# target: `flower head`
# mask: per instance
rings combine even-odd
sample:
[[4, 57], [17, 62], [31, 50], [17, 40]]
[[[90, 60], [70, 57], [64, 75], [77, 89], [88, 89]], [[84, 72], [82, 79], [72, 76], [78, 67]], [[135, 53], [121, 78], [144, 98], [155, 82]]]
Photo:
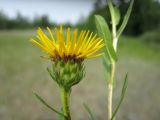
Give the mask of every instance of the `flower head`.
[[99, 54], [95, 53], [104, 46], [103, 40], [95, 35], [89, 31], [82, 30], [80, 33], [81, 34], [78, 34], [78, 30], [76, 29], [72, 32], [69, 27], [66, 31], [65, 33], [63, 30], [62, 25], [61, 25], [59, 30], [56, 28], [55, 27], [53, 34], [51, 30], [47, 26], [47, 31], [49, 32], [50, 36], [49, 38], [40, 28], [37, 31], [37, 39], [39, 40], [32, 39], [31, 41], [37, 45], [45, 52], [48, 54], [48, 58], [54, 61], [60, 60], [67, 61], [71, 60], [76, 61], [82, 61], [85, 59], [90, 58], [94, 58], [102, 55], [102, 53], [97, 53]]

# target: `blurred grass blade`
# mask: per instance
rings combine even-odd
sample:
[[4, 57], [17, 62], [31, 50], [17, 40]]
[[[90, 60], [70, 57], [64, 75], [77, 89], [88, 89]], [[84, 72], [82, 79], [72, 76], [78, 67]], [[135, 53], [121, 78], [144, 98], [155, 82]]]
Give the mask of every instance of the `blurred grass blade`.
[[90, 120], [94, 120], [94, 117], [92, 113], [90, 108], [89, 108], [87, 104], [84, 103], [83, 105], [85, 109], [88, 113], [89, 114]]
[[121, 93], [121, 97], [119, 102], [112, 116], [111, 120], [114, 120], [114, 118], [116, 115], [122, 103], [126, 92], [128, 80], [128, 74], [126, 74], [123, 85]]
[[119, 38], [119, 37], [122, 33], [128, 22], [129, 18], [130, 17], [133, 6], [134, 0], [131, 0], [129, 7], [125, 16], [124, 17], [122, 24], [119, 29], [117, 33], [117, 37]]
[[51, 110], [56, 113], [64, 117], [66, 116], [64, 115], [58, 111], [53, 108], [44, 101], [35, 91], [34, 93], [35, 97], [43, 104]]
[[98, 34], [103, 38], [106, 43], [108, 42], [112, 42], [112, 36], [108, 25], [103, 17], [99, 15], [95, 15], [95, 19], [96, 27], [98, 31]]

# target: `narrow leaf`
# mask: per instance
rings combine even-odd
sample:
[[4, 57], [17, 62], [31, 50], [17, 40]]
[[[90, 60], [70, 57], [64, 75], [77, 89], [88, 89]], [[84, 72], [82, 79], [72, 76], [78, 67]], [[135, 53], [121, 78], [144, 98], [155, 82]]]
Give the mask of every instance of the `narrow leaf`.
[[107, 48], [111, 58], [112, 58], [112, 62], [117, 61], [117, 59], [118, 59], [115, 51], [112, 44], [110, 43], [108, 43]]
[[115, 63], [113, 62], [117, 61], [117, 59], [118, 59], [115, 51], [112, 45], [113, 44], [108, 43], [107, 46], [104, 47], [104, 54], [105, 58], [109, 61], [105, 61], [110, 63], [108, 64]]
[[44, 101], [38, 94], [34, 92], [35, 97], [44, 105], [54, 112], [64, 117], [66, 116], [62, 114], [64, 113], [61, 113], [53, 108]]
[[[65, 118], [63, 116], [59, 115], [58, 116], [58, 120], [65, 120]], [[63, 113], [63, 108], [60, 109], [61, 113]]]
[[95, 16], [96, 25], [99, 35], [104, 39], [106, 48], [106, 54], [108, 54], [110, 61], [113, 62], [117, 60], [116, 52], [115, 51], [112, 44], [112, 37], [108, 26], [107, 23], [106, 23], [104, 18], [98, 15]]
[[96, 27], [100, 36], [103, 38], [106, 43], [108, 42], [112, 42], [112, 36], [108, 25], [103, 17], [99, 15], [95, 15], [95, 19]]
[[115, 17], [114, 15], [115, 20], [115, 24], [118, 25], [120, 21], [120, 16], [121, 18], [120, 12], [118, 7], [114, 7], [114, 13]]
[[90, 108], [89, 108], [87, 104], [84, 103], [83, 105], [85, 109], [88, 113], [89, 114], [90, 120], [94, 120], [94, 117], [92, 113]]
[[111, 120], [113, 120], [115, 117], [124, 99], [125, 94], [126, 92], [128, 79], [128, 74], [126, 74], [123, 85], [121, 93], [121, 97], [117, 106], [114, 112], [113, 113]]
[[134, 0], [131, 0], [130, 4], [125, 16], [124, 17], [122, 24], [119, 29], [117, 33], [117, 34], [118, 39], [124, 30], [128, 22], [129, 18], [130, 17], [133, 6]]
[[109, 0], [108, 3], [109, 8], [111, 16], [112, 26], [116, 26], [116, 18], [115, 11], [114, 7], [112, 3], [112, 0]]
[[106, 80], [109, 80], [110, 76], [111, 67], [111, 63], [110, 65], [108, 61], [107, 63], [108, 59], [107, 61], [106, 57], [103, 57], [103, 62], [102, 60], [103, 64], [104, 72], [104, 76]]

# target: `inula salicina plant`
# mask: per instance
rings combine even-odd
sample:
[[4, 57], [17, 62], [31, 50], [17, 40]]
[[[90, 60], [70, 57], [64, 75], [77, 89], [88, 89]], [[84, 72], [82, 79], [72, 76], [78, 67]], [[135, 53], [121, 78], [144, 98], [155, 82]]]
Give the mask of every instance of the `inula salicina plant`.
[[[99, 57], [103, 57], [104, 74], [107, 82], [106, 86], [108, 89], [107, 93], [108, 95], [107, 106], [106, 120], [111, 120], [115, 119], [115, 117], [124, 98], [127, 86], [127, 79], [128, 75], [126, 73], [119, 102], [117, 106], [113, 111], [112, 107], [113, 85], [115, 82], [115, 74], [117, 57], [116, 53], [117, 49], [118, 40], [126, 25], [130, 16], [134, 0], [132, 0], [126, 13], [126, 14], [121, 21], [120, 10], [113, 4], [111, 0], [108, 0], [108, 5], [110, 12], [111, 18], [112, 32], [109, 28], [107, 23], [103, 17], [95, 14], [95, 21], [97, 29], [99, 35], [93, 33], [88, 30], [83, 30], [79, 32], [78, 29], [74, 30], [70, 28], [64, 30], [61, 24], [59, 28], [55, 28], [53, 31], [47, 27], [47, 30], [49, 34], [45, 34], [41, 28], [38, 28], [37, 33], [37, 37], [30, 40], [42, 49], [47, 55], [42, 57], [51, 61], [51, 67], [47, 68], [48, 71], [53, 80], [57, 83], [61, 92], [61, 98], [62, 110], [58, 111], [48, 104], [36, 93], [34, 93], [36, 97], [46, 106], [53, 111], [59, 115], [61, 120], [71, 120], [70, 107], [71, 103], [70, 102], [70, 97], [73, 86], [77, 84], [82, 80], [85, 75], [85, 67], [83, 63], [85, 59], [89, 59]], [[89, 114], [91, 120], [95, 120], [91, 111], [85, 103], [84, 106]], [[116, 26], [120, 26], [119, 28]]]

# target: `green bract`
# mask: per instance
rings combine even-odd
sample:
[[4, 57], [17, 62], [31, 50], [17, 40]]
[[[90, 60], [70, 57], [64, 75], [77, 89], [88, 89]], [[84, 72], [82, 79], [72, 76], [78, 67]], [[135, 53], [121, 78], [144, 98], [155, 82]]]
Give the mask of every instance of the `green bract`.
[[84, 66], [82, 62], [68, 61], [66, 62], [62, 60], [58, 61], [57, 61], [53, 63], [52, 64], [52, 68], [50, 69], [48, 69], [48, 71], [50, 74], [53, 80], [55, 80], [57, 84], [61, 87], [63, 87], [68, 90], [70, 90], [73, 85], [77, 84], [81, 81], [84, 76]]

